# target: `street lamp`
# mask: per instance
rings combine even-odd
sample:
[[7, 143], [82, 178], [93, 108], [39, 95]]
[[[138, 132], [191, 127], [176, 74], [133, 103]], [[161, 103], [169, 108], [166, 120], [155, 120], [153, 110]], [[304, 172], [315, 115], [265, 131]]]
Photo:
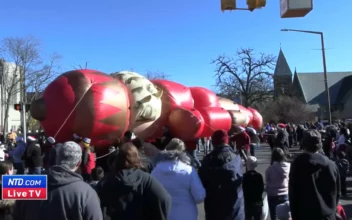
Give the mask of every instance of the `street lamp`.
[[323, 63], [324, 77], [325, 89], [327, 98], [328, 110], [329, 124], [332, 124], [331, 107], [330, 95], [329, 90], [327, 78], [326, 58], [325, 55], [324, 37], [323, 32], [311, 31], [305, 30], [287, 29], [281, 29], [281, 31], [292, 32], [298, 32], [312, 34], [320, 35], [321, 41], [322, 55]]

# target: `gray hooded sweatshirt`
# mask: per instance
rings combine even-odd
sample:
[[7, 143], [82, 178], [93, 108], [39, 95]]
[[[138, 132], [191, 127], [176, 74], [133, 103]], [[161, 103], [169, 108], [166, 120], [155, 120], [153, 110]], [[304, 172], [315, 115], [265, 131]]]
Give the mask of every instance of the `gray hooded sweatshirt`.
[[15, 207], [14, 216], [14, 220], [94, 220], [103, 220], [102, 213], [100, 206], [100, 202], [96, 192], [92, 187], [83, 181], [82, 177], [63, 166], [54, 166], [48, 170], [48, 191], [47, 200], [39, 201], [31, 200], [33, 201], [17, 201]]

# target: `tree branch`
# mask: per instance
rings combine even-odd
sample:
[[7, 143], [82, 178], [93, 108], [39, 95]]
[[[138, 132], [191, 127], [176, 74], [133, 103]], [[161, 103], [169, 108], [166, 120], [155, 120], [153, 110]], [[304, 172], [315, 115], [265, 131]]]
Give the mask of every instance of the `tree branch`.
[[252, 105], [258, 102], [267, 100], [272, 95], [273, 85], [273, 80], [271, 71], [273, 70], [275, 63], [275, 57], [271, 55], [260, 54], [258, 60], [256, 57], [253, 49], [249, 48], [242, 48], [237, 51], [235, 58], [230, 58], [223, 55], [214, 60], [212, 63], [216, 65], [215, 75], [216, 79], [216, 85], [222, 94], [227, 94], [227, 96], [233, 96], [237, 93], [240, 93], [246, 106]]

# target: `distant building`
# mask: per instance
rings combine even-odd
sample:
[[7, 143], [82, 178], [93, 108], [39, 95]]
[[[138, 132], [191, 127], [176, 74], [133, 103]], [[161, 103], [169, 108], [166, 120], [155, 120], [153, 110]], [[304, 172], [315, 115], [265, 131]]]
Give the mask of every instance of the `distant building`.
[[[14, 90], [10, 98], [8, 115], [6, 116], [6, 105], [8, 98], [8, 94], [7, 89], [9, 84], [12, 80], [13, 77], [19, 77], [19, 70], [16, 74], [16, 70], [18, 69], [14, 63], [7, 62], [4, 60], [0, 59], [0, 128], [2, 132], [5, 127], [5, 131], [9, 131], [13, 129], [17, 130], [20, 125], [21, 120], [21, 116], [19, 111], [14, 110], [14, 104], [19, 103], [20, 99], [20, 85], [15, 85]], [[7, 125], [4, 124], [5, 118], [8, 117]]]
[[[323, 72], [317, 72], [311, 73], [299, 72], [295, 69], [293, 75], [282, 50], [280, 49], [274, 74], [274, 97], [276, 98], [282, 95], [295, 96], [303, 102], [312, 106], [313, 110], [316, 112], [316, 116], [322, 119], [328, 119], [328, 114], [327, 99], [325, 90], [324, 77]], [[350, 72], [327, 72], [328, 83], [330, 95], [331, 109], [333, 118], [352, 118], [352, 71]]]

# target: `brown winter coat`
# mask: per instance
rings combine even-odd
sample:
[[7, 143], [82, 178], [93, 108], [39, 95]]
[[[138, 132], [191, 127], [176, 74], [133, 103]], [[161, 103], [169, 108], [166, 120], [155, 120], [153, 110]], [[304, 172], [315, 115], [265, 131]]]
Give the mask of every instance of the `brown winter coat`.
[[15, 200], [0, 200], [0, 220], [13, 220], [12, 215], [15, 203]]

